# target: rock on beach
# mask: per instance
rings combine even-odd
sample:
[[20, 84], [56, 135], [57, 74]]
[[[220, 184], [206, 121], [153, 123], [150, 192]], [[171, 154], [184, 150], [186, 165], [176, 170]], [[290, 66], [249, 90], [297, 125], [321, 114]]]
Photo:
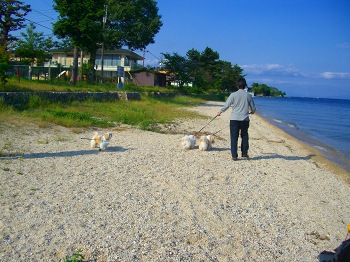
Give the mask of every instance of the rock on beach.
[[[182, 149], [180, 140], [182, 136], [201, 129], [218, 111], [223, 103], [212, 102], [190, 109], [208, 115], [206, 119], [183, 119], [176, 122], [171, 133], [156, 133], [127, 127], [102, 130], [86, 129], [77, 134], [70, 129], [57, 126], [39, 127], [34, 124], [0, 123], [0, 149], [2, 153], [0, 160], [1, 241], [0, 246], [0, 261], [64, 261], [78, 251], [83, 255], [85, 261], [317, 261], [318, 254], [324, 250], [333, 250], [345, 239], [350, 218], [350, 194], [349, 173], [328, 161], [317, 151], [303, 144], [271, 125], [256, 114], [251, 116], [249, 159], [231, 160], [229, 145], [229, 112], [223, 114], [210, 123], [202, 132], [209, 134], [218, 131], [214, 147], [207, 151]], [[94, 131], [114, 133], [107, 150], [91, 149], [88, 141], [80, 137], [91, 137]]]

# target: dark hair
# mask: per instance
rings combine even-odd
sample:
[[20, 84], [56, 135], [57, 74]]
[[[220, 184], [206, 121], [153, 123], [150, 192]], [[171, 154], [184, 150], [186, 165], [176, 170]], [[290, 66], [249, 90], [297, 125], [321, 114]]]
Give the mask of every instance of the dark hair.
[[247, 85], [245, 78], [239, 78], [237, 82], [237, 85], [239, 89], [244, 89]]

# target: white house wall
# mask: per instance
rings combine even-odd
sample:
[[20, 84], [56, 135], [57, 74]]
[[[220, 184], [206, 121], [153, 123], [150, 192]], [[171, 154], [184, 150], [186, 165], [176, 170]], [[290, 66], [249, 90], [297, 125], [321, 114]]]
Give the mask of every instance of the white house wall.
[[[113, 72], [111, 76], [114, 76], [114, 72], [117, 72], [118, 65], [124, 67], [124, 71], [129, 71], [134, 68], [142, 67], [137, 62], [138, 60], [131, 59], [127, 59], [127, 55], [114, 53], [115, 54], [107, 53], [104, 57], [104, 65], [103, 67], [104, 71], [104, 75], [108, 76], [107, 72]], [[73, 66], [73, 57], [69, 54], [63, 52], [55, 53], [53, 51], [51, 61], [45, 64], [45, 66], [49, 67], [56, 67], [59, 63], [63, 67], [69, 67]], [[97, 71], [101, 71], [101, 55], [97, 53], [95, 64], [95, 68]], [[87, 63], [91, 55], [83, 53], [83, 64]], [[120, 59], [107, 59], [111, 55], [116, 56], [120, 56]], [[81, 53], [79, 53], [78, 60], [78, 64], [81, 68]]]

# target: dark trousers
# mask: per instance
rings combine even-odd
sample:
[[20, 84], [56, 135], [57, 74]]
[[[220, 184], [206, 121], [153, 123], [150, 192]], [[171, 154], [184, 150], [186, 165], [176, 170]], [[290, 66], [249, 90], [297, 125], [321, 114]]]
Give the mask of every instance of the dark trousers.
[[237, 150], [237, 144], [239, 135], [240, 133], [241, 139], [241, 149], [242, 155], [246, 155], [248, 154], [249, 144], [248, 127], [249, 129], [249, 121], [242, 121], [230, 120], [230, 131], [231, 149], [231, 153], [232, 157], [236, 158], [238, 157]]

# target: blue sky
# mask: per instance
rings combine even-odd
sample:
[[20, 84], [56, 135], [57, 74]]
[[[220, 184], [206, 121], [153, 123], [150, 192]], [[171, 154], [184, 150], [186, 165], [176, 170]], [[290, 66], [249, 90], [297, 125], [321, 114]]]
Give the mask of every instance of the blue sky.
[[[350, 98], [350, 1], [346, 0], [210, 0], [158, 0], [157, 5], [164, 24], [155, 38], [155, 43], [148, 46], [145, 55], [145, 65], [157, 66], [164, 53], [177, 53], [185, 57], [187, 51], [193, 48], [201, 52], [208, 47], [219, 53], [220, 59], [242, 67], [249, 86], [254, 82], [276, 87], [291, 96]], [[50, 35], [51, 24], [57, 16], [53, 10], [51, 0], [26, 0], [32, 7], [33, 11], [27, 18], [45, 27], [37, 26], [37, 30]]]

